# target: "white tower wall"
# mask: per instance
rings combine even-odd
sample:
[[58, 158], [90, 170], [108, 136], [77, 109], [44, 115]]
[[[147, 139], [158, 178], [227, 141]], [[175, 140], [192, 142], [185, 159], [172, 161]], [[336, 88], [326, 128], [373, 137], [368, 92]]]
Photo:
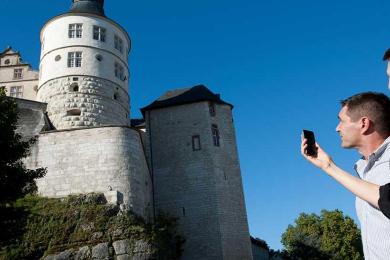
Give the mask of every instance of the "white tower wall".
[[[128, 125], [130, 113], [128, 87], [129, 73], [127, 56], [130, 48], [130, 40], [126, 32], [118, 25], [109, 19], [91, 14], [72, 14], [68, 13], [54, 18], [45, 24], [41, 32], [42, 49], [41, 54], [40, 77], [37, 97], [39, 101], [48, 103], [48, 115], [57, 129], [62, 129], [87, 126], [113, 125]], [[71, 52], [81, 52], [81, 66], [69, 67], [67, 55]], [[81, 38], [69, 38], [69, 24], [82, 24]], [[93, 38], [93, 31], [94, 25], [105, 29], [105, 42]], [[115, 47], [115, 36], [122, 40], [122, 52]], [[122, 73], [118, 72], [121, 67]]]

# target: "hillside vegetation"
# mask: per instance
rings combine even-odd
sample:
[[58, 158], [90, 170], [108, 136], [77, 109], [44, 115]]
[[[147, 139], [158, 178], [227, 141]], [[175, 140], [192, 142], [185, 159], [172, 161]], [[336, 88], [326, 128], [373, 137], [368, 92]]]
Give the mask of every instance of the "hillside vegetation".
[[[71, 196], [61, 199], [45, 198], [30, 195], [16, 201], [13, 205], [6, 208], [2, 215], [8, 219], [0, 219], [7, 229], [1, 231], [0, 252], [0, 259], [43, 259], [49, 255], [55, 255], [68, 250], [69, 259], [74, 259], [78, 249], [83, 247], [88, 249], [83, 259], [91, 258], [94, 252], [90, 250], [94, 246], [104, 243], [108, 249], [109, 258], [113, 258], [116, 253], [113, 246], [116, 241], [126, 241], [126, 256], [130, 257], [134, 254], [144, 254], [143, 259], [179, 259], [184, 241], [176, 232], [176, 220], [163, 216], [159, 216], [154, 224], [148, 224], [128, 211], [121, 211], [117, 205], [107, 204], [103, 194], [86, 194], [88, 195]], [[141, 240], [144, 245], [142, 251], [138, 248]]]

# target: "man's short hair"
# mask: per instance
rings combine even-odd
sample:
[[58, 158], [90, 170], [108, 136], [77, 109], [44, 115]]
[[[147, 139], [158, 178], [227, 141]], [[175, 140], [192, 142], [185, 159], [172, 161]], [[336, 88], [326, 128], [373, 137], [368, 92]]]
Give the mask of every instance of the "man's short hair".
[[346, 99], [341, 101], [342, 107], [347, 106], [347, 114], [351, 117], [352, 121], [356, 121], [363, 117], [368, 117], [370, 121], [374, 122], [374, 127], [377, 132], [386, 136], [390, 135], [390, 99], [385, 95], [381, 93], [375, 92], [364, 92], [352, 96]]

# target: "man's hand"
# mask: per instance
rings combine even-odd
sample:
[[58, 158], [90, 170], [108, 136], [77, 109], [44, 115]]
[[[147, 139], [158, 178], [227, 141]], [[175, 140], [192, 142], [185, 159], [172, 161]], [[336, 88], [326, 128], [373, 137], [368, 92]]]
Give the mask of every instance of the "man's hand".
[[301, 148], [301, 154], [310, 162], [319, 168], [320, 168], [325, 171], [330, 167], [333, 162], [330, 156], [322, 150], [318, 143], [315, 144], [317, 153], [316, 156], [311, 156], [306, 154], [307, 148], [307, 139], [306, 139], [302, 137]]
[[316, 142], [315, 146], [317, 151], [317, 156], [310, 156], [306, 154], [307, 144], [307, 140], [302, 137], [301, 150], [302, 155], [311, 163], [325, 171], [328, 175], [332, 177], [349, 190], [357, 196], [362, 199], [366, 201], [378, 209], [378, 202], [380, 195], [379, 189], [379, 185], [367, 182], [361, 179], [356, 177], [345, 171], [339, 168], [333, 161], [328, 154], [326, 154]]

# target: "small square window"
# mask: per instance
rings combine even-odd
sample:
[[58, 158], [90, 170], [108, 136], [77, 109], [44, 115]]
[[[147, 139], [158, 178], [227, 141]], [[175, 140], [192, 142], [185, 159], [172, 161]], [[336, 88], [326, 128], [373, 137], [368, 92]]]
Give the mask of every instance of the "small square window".
[[192, 147], [193, 151], [196, 151], [201, 150], [200, 136], [199, 135], [196, 135], [192, 136]]
[[22, 76], [23, 69], [14, 69], [14, 79], [21, 79], [23, 78], [23, 74]]
[[69, 24], [68, 33], [68, 37], [71, 38], [81, 38], [82, 36], [82, 24]]
[[21, 86], [14, 86], [10, 87], [10, 95], [11, 97], [22, 98], [23, 96], [23, 87]]
[[68, 67], [81, 67], [82, 57], [82, 52], [69, 52], [68, 55]]
[[105, 42], [106, 33], [106, 29], [102, 27], [97, 26], [93, 26], [93, 39], [103, 42]]

